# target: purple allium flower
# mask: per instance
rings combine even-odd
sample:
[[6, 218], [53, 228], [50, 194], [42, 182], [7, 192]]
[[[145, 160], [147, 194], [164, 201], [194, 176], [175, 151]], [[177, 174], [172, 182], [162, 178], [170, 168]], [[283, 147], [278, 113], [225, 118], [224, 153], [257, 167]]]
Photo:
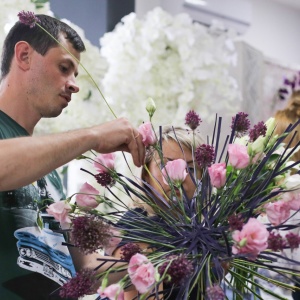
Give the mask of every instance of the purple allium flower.
[[30, 26], [28, 27], [33, 28], [36, 24], [36, 22], [40, 22], [39, 18], [35, 16], [34, 12], [29, 12], [31, 11], [25, 12], [24, 10], [20, 12], [19, 12], [17, 16], [19, 17], [19, 21], [24, 24]]
[[207, 287], [206, 292], [207, 298], [210, 300], [224, 300], [225, 298], [225, 294], [222, 288], [218, 285], [214, 284], [213, 286], [209, 287]]
[[239, 214], [237, 215], [235, 214], [228, 217], [228, 222], [230, 226], [230, 230], [234, 231], [235, 230], [242, 230], [244, 223], [241, 215]]
[[189, 126], [192, 130], [194, 130], [199, 126], [202, 121], [198, 114], [193, 110], [190, 110], [186, 115], [185, 120], [185, 124]]
[[267, 131], [267, 126], [263, 123], [265, 122], [261, 121], [255, 125], [254, 126], [249, 132], [249, 137], [251, 142], [253, 142], [260, 136], [265, 136]]
[[110, 226], [101, 219], [91, 215], [84, 215], [86, 216], [81, 216], [74, 219], [73, 222], [71, 234], [72, 234], [72, 241], [77, 248], [78, 246], [80, 250], [85, 254], [93, 253], [97, 250], [107, 246], [111, 237]]
[[170, 276], [166, 276], [165, 281], [168, 281], [167, 282], [175, 285], [179, 285], [185, 279], [191, 275], [193, 271], [193, 266], [191, 262], [183, 255], [171, 255], [167, 257], [167, 261], [162, 264], [158, 269], [158, 271], [161, 276], [166, 272], [167, 273], [165, 274]]
[[280, 234], [277, 234], [273, 232], [270, 232], [268, 239], [268, 248], [273, 251], [282, 251], [284, 249], [285, 245], [285, 244], [284, 240]]
[[[239, 112], [236, 117], [232, 117], [232, 121], [231, 128], [236, 130], [235, 131], [236, 136], [240, 137], [247, 133], [250, 127], [250, 122], [248, 118], [247, 119], [248, 115], [247, 113]], [[235, 125], [235, 120], [236, 120], [236, 124]], [[237, 121], [236, 119], [237, 118]]]
[[285, 237], [287, 241], [288, 245], [291, 249], [292, 250], [299, 248], [300, 241], [300, 237], [297, 235], [291, 232], [292, 233], [288, 233]]
[[94, 270], [88, 269], [84, 269], [79, 272], [76, 273], [76, 276], [71, 279], [61, 287], [59, 294], [62, 298], [76, 298], [76, 299], [85, 295], [88, 294], [92, 293], [92, 288], [95, 283], [96, 283], [97, 279], [96, 279]]
[[111, 173], [106, 172], [102, 172], [95, 175], [94, 176], [97, 182], [102, 186], [106, 187], [110, 187], [114, 185], [115, 184], [115, 180], [113, 178], [110, 174]]
[[130, 261], [131, 257], [136, 254], [139, 253], [141, 253], [141, 249], [138, 244], [132, 243], [128, 243], [121, 247], [121, 259], [125, 260], [126, 261]]
[[211, 166], [212, 162], [213, 164], [215, 153], [213, 145], [203, 144], [199, 146], [198, 146], [195, 151], [195, 159], [198, 165], [202, 168]]

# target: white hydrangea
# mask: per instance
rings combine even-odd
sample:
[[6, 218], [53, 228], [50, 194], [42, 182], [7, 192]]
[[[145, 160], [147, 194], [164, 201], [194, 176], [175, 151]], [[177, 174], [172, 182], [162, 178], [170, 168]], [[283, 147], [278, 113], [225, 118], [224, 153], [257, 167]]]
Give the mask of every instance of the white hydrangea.
[[188, 14], [180, 14], [172, 16], [158, 7], [147, 13], [143, 19], [138, 19], [135, 12], [125, 16], [112, 32], [107, 33], [100, 39], [101, 53], [108, 61], [108, 69], [102, 82], [105, 94], [110, 100], [115, 111], [118, 116], [126, 116], [137, 125], [149, 119], [145, 108], [148, 97], [152, 97], [156, 103], [158, 108], [153, 118], [153, 122], [159, 125], [170, 123], [178, 125], [182, 125], [185, 115], [189, 109], [196, 109], [200, 114], [201, 118], [207, 120], [215, 117], [214, 113], [217, 105], [219, 111], [228, 111], [232, 112], [233, 104], [240, 99], [236, 81], [229, 73], [230, 68], [235, 60], [236, 54], [230, 34], [224, 33], [217, 35], [215, 28], [207, 28], [198, 23], [194, 23]]

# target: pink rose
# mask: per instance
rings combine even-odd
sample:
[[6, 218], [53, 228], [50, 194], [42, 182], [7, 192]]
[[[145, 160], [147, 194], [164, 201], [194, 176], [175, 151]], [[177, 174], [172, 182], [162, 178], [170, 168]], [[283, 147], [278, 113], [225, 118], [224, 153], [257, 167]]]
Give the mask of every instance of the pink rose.
[[217, 187], [215, 188], [220, 188], [224, 186], [226, 181], [226, 164], [224, 163], [218, 163], [211, 165], [208, 169], [208, 171], [210, 178], [212, 186]]
[[84, 183], [80, 189], [78, 194], [76, 196], [76, 202], [78, 206], [83, 207], [92, 208], [96, 208], [98, 205], [99, 204], [96, 199], [97, 199], [97, 195], [99, 195], [99, 191], [92, 186], [86, 182], [87, 183]]
[[130, 258], [128, 269], [128, 273], [132, 283], [138, 291], [138, 292], [142, 294], [146, 293], [155, 282], [155, 269], [153, 265], [144, 255], [137, 253]]
[[235, 244], [232, 249], [233, 254], [242, 253], [247, 253], [254, 257], [255, 257], [262, 251], [266, 249], [268, 245], [268, 241], [269, 233], [264, 224], [263, 224], [254, 218], [250, 218], [246, 224], [243, 227], [241, 231], [237, 230], [233, 232], [232, 237], [235, 242]]
[[68, 228], [71, 223], [71, 221], [68, 214], [71, 210], [71, 207], [69, 203], [65, 201], [59, 201], [50, 205], [46, 210], [48, 214], [53, 216], [57, 221], [59, 221], [63, 229]]
[[106, 154], [100, 154], [95, 158], [94, 165], [95, 169], [100, 173], [107, 173], [109, 168], [110, 169], [113, 170], [115, 165], [115, 154], [113, 153], [110, 153]]
[[295, 192], [287, 192], [283, 193], [282, 200], [286, 202], [291, 210], [293, 210], [298, 211], [300, 208], [300, 195], [299, 191]]
[[102, 287], [100, 287], [97, 291], [101, 298], [108, 298], [111, 300], [124, 300], [124, 292], [120, 284], [113, 284], [107, 287], [102, 291]]
[[118, 230], [112, 229], [110, 231], [112, 235], [108, 242], [108, 244], [105, 248], [105, 254], [111, 256], [119, 244], [120, 244], [122, 240], [123, 239], [119, 237], [120, 233]]
[[230, 144], [228, 145], [228, 149], [229, 161], [230, 165], [237, 169], [242, 169], [248, 166], [250, 162], [250, 158], [247, 151], [247, 147], [243, 145], [237, 144]]
[[278, 225], [284, 222], [289, 218], [290, 214], [290, 207], [288, 203], [282, 200], [279, 200], [279, 201], [268, 203], [265, 205], [266, 213], [269, 220], [273, 225]]
[[180, 186], [185, 179], [188, 173], [187, 174], [186, 168], [187, 166], [185, 160], [181, 159], [177, 159], [172, 161], [168, 161], [164, 168], [162, 170], [163, 179], [164, 183], [168, 185], [168, 178], [172, 181], [175, 186], [180, 187]]
[[157, 139], [154, 131], [153, 130], [151, 122], [146, 122], [139, 126], [138, 131], [141, 135], [142, 137], [142, 141], [145, 147], [148, 147], [149, 145], [153, 145], [156, 143]]
[[128, 268], [128, 273], [131, 274], [135, 273], [138, 267], [144, 263], [148, 263], [149, 261], [146, 256], [145, 256], [141, 254], [137, 253], [138, 254], [133, 255], [130, 260]]

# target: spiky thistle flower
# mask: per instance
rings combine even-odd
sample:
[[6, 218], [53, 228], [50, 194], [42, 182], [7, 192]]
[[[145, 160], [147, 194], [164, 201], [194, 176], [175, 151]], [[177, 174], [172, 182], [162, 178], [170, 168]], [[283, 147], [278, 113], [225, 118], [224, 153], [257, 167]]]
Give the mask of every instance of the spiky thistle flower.
[[102, 186], [106, 187], [110, 187], [114, 185], [115, 184], [115, 180], [114, 179], [109, 172], [102, 172], [95, 175], [94, 176], [97, 182]]
[[228, 217], [228, 223], [230, 227], [230, 230], [234, 231], [235, 230], [241, 230], [244, 224], [243, 220], [241, 215], [239, 214], [237, 215], [235, 214]]
[[236, 117], [232, 117], [232, 121], [231, 128], [235, 130], [235, 132], [236, 136], [240, 137], [247, 133], [250, 127], [250, 122], [248, 118], [248, 114], [243, 112], [239, 112]]
[[71, 279], [61, 287], [59, 294], [61, 298], [76, 298], [76, 299], [88, 294], [91, 294], [93, 285], [96, 283], [97, 279], [96, 279], [94, 270], [88, 269], [84, 269], [79, 272], [76, 273], [76, 276]]
[[40, 22], [39, 18], [35, 16], [34, 12], [29, 12], [31, 11], [25, 12], [24, 10], [20, 12], [19, 12], [17, 16], [19, 17], [19, 21], [24, 24], [30, 26], [28, 27], [33, 28], [36, 24], [36, 22]]
[[193, 110], [190, 110], [186, 115], [185, 120], [185, 124], [189, 126], [192, 130], [194, 130], [199, 126], [202, 121], [198, 114]]
[[203, 168], [211, 166], [212, 162], [213, 164], [215, 153], [213, 145], [203, 144], [196, 148], [195, 155], [195, 159], [199, 167]]
[[253, 142], [260, 136], [265, 136], [267, 131], [267, 127], [263, 121], [261, 121], [255, 125], [254, 126], [249, 132], [249, 137], [251, 142]]
[[74, 219], [71, 234], [72, 232], [72, 241], [76, 247], [79, 247], [80, 251], [86, 254], [92, 253], [99, 249], [100, 249], [108, 245], [110, 239], [112, 234], [109, 230], [110, 226], [101, 219], [96, 216], [88, 215], [84, 215], [86, 216], [81, 216]]
[[191, 262], [183, 255], [171, 255], [167, 257], [167, 261], [162, 264], [158, 269], [158, 271], [161, 276], [166, 272], [166, 277], [165, 281], [172, 284], [177, 285], [178, 285], [183, 282], [186, 278], [190, 276], [193, 271], [193, 266]]
[[285, 242], [282, 236], [279, 234], [273, 233], [275, 232], [270, 232], [268, 239], [268, 248], [273, 251], [278, 252], [276, 251], [281, 251], [283, 250], [285, 246]]
[[132, 243], [128, 243], [121, 247], [121, 259], [125, 260], [126, 261], [130, 261], [131, 257], [136, 254], [139, 253], [141, 253], [141, 249], [138, 244]]
[[285, 237], [287, 241], [288, 246], [293, 250], [299, 248], [300, 242], [300, 237], [297, 235], [291, 232], [289, 233], [285, 236]]

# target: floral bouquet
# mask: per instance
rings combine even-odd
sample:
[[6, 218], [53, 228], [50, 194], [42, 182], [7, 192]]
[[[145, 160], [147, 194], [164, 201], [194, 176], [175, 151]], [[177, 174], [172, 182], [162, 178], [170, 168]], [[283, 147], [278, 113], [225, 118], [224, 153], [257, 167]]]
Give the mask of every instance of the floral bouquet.
[[[193, 148], [192, 155], [194, 168], [187, 168], [187, 161], [180, 159], [164, 162], [161, 129], [156, 135], [151, 122], [156, 106], [150, 98], [147, 109], [151, 120], [140, 126], [139, 132], [148, 151], [156, 151], [161, 158], [160, 171], [165, 184], [169, 185], [171, 192], [170, 196], [156, 190], [148, 183], [139, 178], [125, 176], [117, 172], [114, 167], [115, 154], [96, 155], [92, 158], [82, 156], [93, 163], [95, 170], [89, 173], [108, 191], [105, 195], [100, 195], [97, 189], [86, 183], [79, 192], [64, 201], [51, 204], [47, 209], [48, 213], [54, 216], [71, 235], [70, 246], [78, 247], [82, 253], [89, 255], [103, 248], [106, 255], [98, 255], [93, 268], [83, 270], [61, 287], [60, 296], [77, 298], [97, 290], [99, 298], [124, 300], [124, 292], [134, 288], [137, 292], [135, 299], [227, 299], [226, 290], [231, 290], [234, 299], [243, 299], [245, 294], [251, 293], [258, 299], [263, 299], [259, 293], [259, 288], [279, 299], [285, 299], [264, 287], [261, 281], [270, 281], [287, 289], [294, 289], [284, 280], [277, 280], [264, 276], [260, 270], [271, 270], [292, 283], [294, 276], [300, 276], [299, 272], [277, 262], [286, 260], [290, 265], [299, 265], [299, 261], [293, 260], [281, 254], [286, 249], [294, 250], [299, 247], [300, 237], [292, 232], [300, 224], [291, 224], [290, 219], [300, 210], [300, 176], [297, 172], [299, 163], [292, 161], [292, 156], [298, 149], [299, 143], [291, 149], [283, 143], [284, 138], [299, 124], [290, 125], [281, 136], [274, 135], [275, 121], [270, 118], [266, 123], [260, 122], [251, 128], [247, 113], [239, 113], [232, 119], [231, 132], [222, 148], [219, 144], [222, 118], [216, 118], [213, 134], [206, 142]], [[192, 110], [186, 114], [185, 122], [193, 141], [200, 128], [201, 118]], [[133, 203], [142, 202], [151, 208], [151, 214], [144, 209], [130, 207], [110, 188], [117, 183], [124, 194], [132, 199]], [[39, 25], [34, 14], [22, 12], [19, 17], [21, 21], [30, 26]], [[106, 214], [96, 209], [99, 203], [118, 204], [119, 208]], [[190, 198], [183, 186], [188, 175], [193, 181], [195, 192]], [[196, 168], [201, 169], [201, 178], [197, 177]], [[120, 258], [114, 256], [115, 251], [120, 251]], [[111, 284], [112, 277], [121, 277]]]
[[[123, 299], [124, 290], [133, 285], [138, 292], [136, 299], [162, 299], [162, 295], [173, 299], [226, 299], [226, 289], [232, 291], [234, 299], [243, 299], [244, 294], [251, 293], [261, 300], [258, 290], [261, 289], [279, 299], [286, 299], [260, 285], [261, 280], [272, 281], [276, 285], [289, 289], [294, 288], [285, 281], [277, 281], [263, 276], [260, 270], [267, 269], [280, 274], [282, 278], [288, 278], [292, 275], [299, 276], [298, 272], [277, 263], [278, 259], [285, 259], [291, 264], [300, 264], [282, 255], [281, 251], [288, 248], [294, 249], [299, 247], [300, 237], [291, 232], [284, 236], [280, 233], [299, 227], [289, 223], [290, 216], [300, 210], [300, 175], [296, 173], [299, 162], [292, 162], [291, 157], [298, 147], [290, 149], [281, 142], [297, 124], [289, 126], [282, 136], [273, 136], [274, 119], [269, 119], [266, 123], [260, 122], [250, 129], [250, 123], [245, 113], [238, 113], [232, 120], [232, 132], [221, 149], [218, 142], [221, 131], [221, 118], [217, 119], [212, 139], [194, 149], [192, 163], [202, 169], [200, 181], [193, 174], [189, 174], [194, 180], [195, 192], [192, 198], [188, 198], [182, 185], [188, 173], [186, 162], [181, 159], [170, 161], [160, 167], [165, 182], [169, 184], [172, 194], [167, 200], [147, 183], [135, 178], [126, 177], [114, 170], [114, 154], [99, 155], [92, 159], [95, 169], [94, 176], [99, 184], [106, 187], [111, 196], [101, 196], [95, 188], [86, 183], [75, 197], [75, 201], [71, 198], [63, 202], [50, 205], [47, 211], [63, 223], [69, 223], [73, 244], [87, 254], [103, 248], [108, 256], [119, 246], [122, 258], [116, 259], [100, 255], [94, 269], [82, 271], [62, 287], [60, 295], [68, 297], [78, 297], [90, 292], [97, 280], [99, 296], [110, 299]], [[150, 121], [140, 126], [139, 131], [149, 152], [154, 150], [163, 156], [160, 135], [155, 135]], [[120, 184], [125, 194], [130, 196], [133, 202], [139, 200], [150, 206], [154, 214], [148, 214], [142, 208], [131, 208], [112, 192], [111, 188], [116, 182]], [[200, 118], [194, 111], [190, 111], [185, 119], [192, 137], [199, 130]], [[100, 202], [117, 203], [122, 209], [104, 214], [96, 208]], [[124, 276], [116, 283], [108, 285], [110, 275], [120, 273]], [[151, 104], [148, 108], [151, 120], [153, 112]]]

